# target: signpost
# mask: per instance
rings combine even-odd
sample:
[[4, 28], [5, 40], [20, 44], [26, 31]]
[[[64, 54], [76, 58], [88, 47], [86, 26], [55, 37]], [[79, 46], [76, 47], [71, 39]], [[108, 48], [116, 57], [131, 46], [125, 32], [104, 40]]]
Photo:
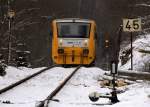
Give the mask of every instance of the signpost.
[[139, 18], [135, 18], [137, 19], [123, 19], [123, 31], [126, 32], [130, 32], [131, 34], [130, 38], [131, 44], [131, 70], [133, 70], [133, 49], [132, 51], [133, 47], [132, 44], [133, 38], [132, 40], [133, 36], [132, 38], [132, 32], [137, 32], [142, 30], [141, 25], [141, 19]]

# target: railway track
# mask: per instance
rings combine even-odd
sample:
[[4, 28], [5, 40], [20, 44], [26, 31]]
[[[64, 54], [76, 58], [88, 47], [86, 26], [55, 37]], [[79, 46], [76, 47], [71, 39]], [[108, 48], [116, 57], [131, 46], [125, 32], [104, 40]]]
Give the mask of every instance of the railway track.
[[42, 101], [37, 105], [35, 106], [38, 107], [48, 107], [48, 105], [51, 99], [52, 101], [53, 99], [53, 97], [56, 96], [57, 92], [58, 94], [59, 92], [66, 84], [74, 75], [81, 67], [82, 66], [78, 66], [70, 75], [66, 77], [64, 81], [55, 88], [47, 97], [47, 98]]
[[39, 71], [35, 73], [20, 80], [14, 83], [13, 83], [10, 85], [0, 90], [0, 94], [4, 93], [14, 88], [15, 87], [16, 87], [21, 84], [24, 83], [29, 80], [37, 76], [42, 73], [43, 73], [48, 70], [54, 67], [59, 66], [57, 65], [54, 65], [50, 66]]
[[[68, 77], [64, 80], [63, 78], [63, 81], [58, 87], [56, 83], [55, 87], [57, 87], [51, 92], [51, 94], [48, 89], [47, 93], [50, 93], [49, 96], [48, 94], [45, 95], [48, 95], [47, 97], [46, 96], [44, 100], [39, 99], [41, 100], [38, 101], [42, 101], [37, 105], [35, 106], [38, 107], [48, 107], [50, 101], [54, 101], [58, 102], [56, 101], [61, 101], [60, 99], [58, 100], [53, 98], [58, 94], [56, 93], [60, 93], [58, 92], [62, 93], [59, 91], [62, 90], [62, 89], [66, 84], [74, 75], [80, 68], [82, 66], [78, 66], [76, 69], [69, 73], [71, 75], [67, 76]], [[134, 80], [132, 74], [129, 78], [128, 76], [131, 74], [127, 72], [128, 73], [124, 72], [127, 74], [120, 74], [120, 73], [124, 73], [123, 71], [121, 72], [119, 70], [118, 75], [119, 73], [118, 77], [119, 78], [121, 78], [134, 81], [138, 80], [137, 79], [135, 78]], [[51, 66], [42, 70], [41, 70], [38, 72], [30, 76], [25, 78], [25, 81], [24, 79], [20, 81], [23, 81], [22, 84], [23, 83], [31, 78], [36, 76], [47, 70], [48, 70], [58, 65], [54, 65], [52, 66]], [[15, 83], [14, 84], [15, 84], [13, 87], [13, 84], [5, 88], [5, 89], [0, 90], [0, 94], [1, 94], [17, 86], [22, 83], [19, 82], [19, 83], [17, 82]], [[111, 75], [107, 74], [105, 75], [109, 76]], [[51, 103], [50, 104], [50, 105], [54, 103], [53, 102]], [[140, 78], [138, 78], [139, 81]], [[11, 88], [9, 89], [8, 87], [9, 87]], [[139, 75], [141, 74], [136, 74]], [[145, 73], [144, 75], [146, 75]], [[58, 81], [57, 83], [59, 83]], [[85, 87], [87, 87], [86, 85]]]
[[[60, 102], [59, 101], [59, 100], [53, 98], [62, 90], [62, 89], [66, 84], [74, 75], [78, 70], [79, 68], [80, 70], [80, 66], [76, 68], [63, 82], [57, 87], [52, 91], [53, 92], [49, 94], [51, 95], [47, 96], [47, 98], [43, 100], [37, 105], [35, 106], [38, 107], [48, 107], [50, 101]], [[137, 79], [138, 78], [134, 78], [131, 74], [131, 77], [127, 72], [127, 75], [121, 74], [119, 71], [119, 75], [116, 77], [119, 78], [125, 79], [131, 81], [136, 81]], [[106, 74], [107, 76], [111, 76], [112, 75]], [[135, 75], [135, 77], [139, 77], [137, 75], [139, 74]], [[129, 83], [131, 83], [130, 81]], [[127, 82], [128, 84], [128, 81]]]
[[[150, 81], [150, 73], [142, 73], [138, 72], [138, 73], [130, 71], [131, 72], [128, 71], [118, 70], [118, 75], [116, 75], [116, 78], [120, 79], [118, 78], [126, 79], [132, 81], [142, 80], [146, 80]], [[111, 74], [107, 73], [104, 74], [107, 76], [111, 76]]]
[[137, 80], [146, 80], [150, 81], [150, 73], [141, 73], [131, 72], [133, 71], [128, 72], [120, 70], [118, 71], [118, 75], [129, 76], [129, 77], [134, 79]]
[[[129, 77], [129, 76], [127, 76], [127, 75], [125, 76], [125, 75], [116, 75], [116, 79], [124, 79], [129, 81], [136, 81], [137, 79], [133, 77]], [[106, 80], [112, 80], [112, 78], [113, 78], [111, 74], [106, 73], [104, 75], [107, 76], [107, 77], [103, 77], [103, 79], [106, 79]], [[107, 78], [108, 77], [108, 78]]]

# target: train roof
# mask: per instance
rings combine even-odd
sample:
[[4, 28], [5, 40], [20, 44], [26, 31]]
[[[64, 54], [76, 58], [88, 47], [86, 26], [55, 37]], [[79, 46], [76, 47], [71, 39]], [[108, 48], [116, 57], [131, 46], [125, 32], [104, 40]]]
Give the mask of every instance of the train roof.
[[56, 22], [83, 22], [88, 23], [94, 20], [86, 19], [74, 18], [65, 18], [63, 19], [55, 19]]

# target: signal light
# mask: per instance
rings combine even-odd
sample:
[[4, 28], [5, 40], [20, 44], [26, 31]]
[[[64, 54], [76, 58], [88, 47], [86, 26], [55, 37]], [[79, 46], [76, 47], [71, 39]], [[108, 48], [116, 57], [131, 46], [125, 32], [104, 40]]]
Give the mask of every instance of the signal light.
[[62, 46], [63, 40], [61, 38], [59, 41], [59, 45]]
[[88, 45], [88, 40], [86, 40], [88, 39], [84, 40], [84, 46], [87, 47]]
[[105, 47], [108, 48], [109, 46], [109, 40], [105, 40]]

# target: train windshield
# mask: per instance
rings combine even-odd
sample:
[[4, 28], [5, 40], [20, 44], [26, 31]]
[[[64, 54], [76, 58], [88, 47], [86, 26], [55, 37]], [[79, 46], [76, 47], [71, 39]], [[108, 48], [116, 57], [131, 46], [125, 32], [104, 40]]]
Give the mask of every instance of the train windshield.
[[56, 24], [58, 25], [58, 37], [65, 38], [88, 38], [89, 36], [90, 28], [90, 24], [88, 23], [65, 23], [64, 22]]

